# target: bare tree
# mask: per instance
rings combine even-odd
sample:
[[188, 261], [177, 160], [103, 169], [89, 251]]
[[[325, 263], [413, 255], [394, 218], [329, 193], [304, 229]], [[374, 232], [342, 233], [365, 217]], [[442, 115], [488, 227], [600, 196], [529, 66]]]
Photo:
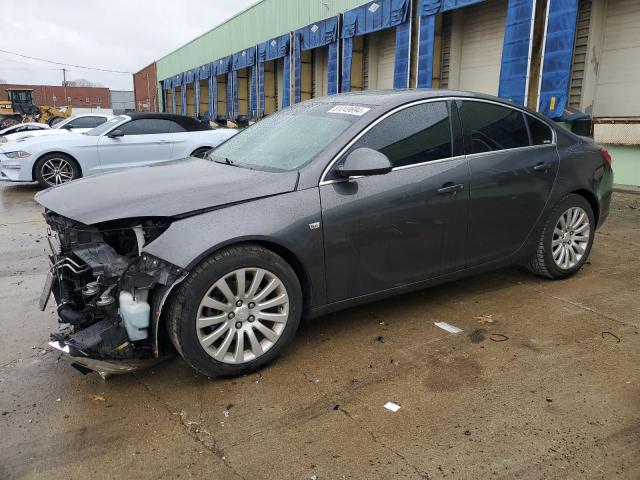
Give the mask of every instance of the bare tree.
[[67, 82], [67, 86], [72, 87], [103, 87], [103, 84], [102, 84], [98, 82], [93, 82], [89, 80], [82, 78], [74, 80], [68, 81]]

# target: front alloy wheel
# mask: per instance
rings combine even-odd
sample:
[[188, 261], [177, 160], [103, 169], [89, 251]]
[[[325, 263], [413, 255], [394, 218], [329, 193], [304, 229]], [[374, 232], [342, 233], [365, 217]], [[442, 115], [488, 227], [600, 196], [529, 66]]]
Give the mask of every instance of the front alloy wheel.
[[273, 272], [260, 268], [240, 268], [221, 278], [206, 293], [199, 305], [196, 323], [197, 334], [202, 348], [215, 359], [221, 362], [231, 364], [239, 364], [256, 359], [269, 350], [278, 340], [284, 331], [289, 316], [289, 297], [283, 282]]
[[167, 331], [173, 344], [187, 362], [198, 371], [210, 377], [236, 376], [254, 371], [266, 365], [278, 356], [292, 340], [299, 325], [302, 309], [302, 293], [299, 279], [289, 264], [281, 257], [272, 251], [258, 245], [244, 244], [222, 249], [201, 262], [178, 287], [168, 307], [167, 320]]
[[35, 178], [44, 188], [52, 187], [67, 183], [75, 179], [80, 177], [79, 168], [73, 159], [63, 154], [50, 154], [44, 156], [37, 161], [35, 165]]

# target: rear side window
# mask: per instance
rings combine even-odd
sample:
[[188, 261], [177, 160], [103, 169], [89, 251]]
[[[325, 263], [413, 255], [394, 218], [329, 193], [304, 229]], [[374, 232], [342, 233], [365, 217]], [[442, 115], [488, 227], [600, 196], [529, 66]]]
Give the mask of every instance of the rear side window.
[[187, 130], [181, 125], [174, 121], [170, 121], [170, 133], [175, 133], [186, 132]]
[[523, 113], [514, 109], [490, 103], [471, 101], [462, 101], [459, 105], [460, 116], [466, 131], [470, 137], [472, 153], [478, 153], [530, 146], [528, 133]]
[[547, 125], [530, 115], [525, 115], [528, 124], [532, 142], [533, 145], [542, 145], [551, 144], [553, 139], [552, 131]]
[[168, 120], [160, 119], [140, 119], [138, 120], [132, 120], [118, 128], [126, 135], [134, 135], [157, 134], [164, 134], [169, 133], [170, 123]]
[[376, 125], [364, 135], [351, 147], [350, 151], [364, 147], [370, 148], [386, 154], [394, 168], [451, 157], [452, 151], [451, 130], [447, 106], [445, 102], [431, 102], [406, 108], [393, 114]]

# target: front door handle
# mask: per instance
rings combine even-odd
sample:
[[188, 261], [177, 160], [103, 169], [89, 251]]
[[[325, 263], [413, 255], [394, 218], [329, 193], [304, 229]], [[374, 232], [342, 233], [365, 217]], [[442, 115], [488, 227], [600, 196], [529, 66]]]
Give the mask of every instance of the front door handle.
[[455, 184], [452, 182], [448, 182], [444, 184], [443, 184], [441, 188], [437, 190], [437, 194], [442, 194], [455, 193], [460, 190], [463, 190], [465, 186], [464, 184]]
[[163, 140], [159, 140], [157, 143], [161, 144], [165, 144], [170, 143], [170, 141], [165, 139], [161, 139]]
[[551, 164], [542, 162], [540, 163], [539, 163], [533, 167], [533, 170], [538, 171], [545, 171], [550, 170], [554, 167]]

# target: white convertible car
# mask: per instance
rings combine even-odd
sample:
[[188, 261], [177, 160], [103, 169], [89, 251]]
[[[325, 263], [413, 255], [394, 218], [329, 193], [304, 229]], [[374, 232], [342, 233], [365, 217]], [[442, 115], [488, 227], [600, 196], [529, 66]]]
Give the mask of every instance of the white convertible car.
[[84, 134], [34, 137], [13, 141], [0, 145], [0, 180], [18, 182], [29, 182], [38, 181], [42, 186], [49, 187], [68, 182], [77, 178], [121, 169], [196, 156], [204, 156], [206, 152], [236, 134], [238, 130], [222, 128], [212, 130], [210, 126], [190, 117], [159, 113], [140, 113], [115, 117]]
[[22, 124], [14, 126], [15, 131], [4, 133], [0, 132], [0, 144], [23, 139], [30, 137], [51, 135], [73, 133], [84, 133], [104, 123], [113, 118], [113, 114], [93, 113], [91, 114], [82, 114], [71, 117], [58, 122], [51, 129], [47, 124], [45, 128], [28, 128], [20, 129], [20, 125], [44, 125], [39, 123], [31, 124]]

